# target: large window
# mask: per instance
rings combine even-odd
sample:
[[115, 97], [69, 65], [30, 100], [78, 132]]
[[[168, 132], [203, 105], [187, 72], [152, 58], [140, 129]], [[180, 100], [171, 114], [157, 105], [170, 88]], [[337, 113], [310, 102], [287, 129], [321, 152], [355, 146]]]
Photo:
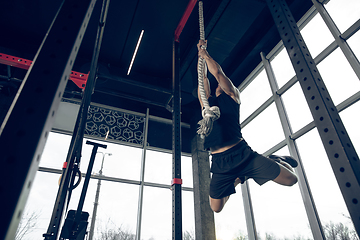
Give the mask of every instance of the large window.
[[[295, 142], [305, 176], [309, 184], [309, 192], [299, 189], [300, 183], [290, 188], [277, 185], [273, 181], [260, 187], [250, 179], [249, 183], [253, 206], [254, 219], [258, 236], [262, 239], [313, 239], [311, 225], [316, 225], [313, 218], [311, 220], [305, 209], [310, 206], [308, 202], [304, 202], [308, 194], [312, 193], [315, 206], [314, 211], [318, 213], [326, 237], [330, 237], [330, 230], [341, 226], [356, 240], [356, 234], [350, 218], [349, 213], [319, 135], [316, 128], [309, 127], [313, 119], [299, 83], [297, 82], [288, 89], [283, 89], [281, 96], [290, 125], [294, 133], [299, 136]], [[348, 59], [354, 59], [348, 56], [338, 47], [332, 49], [328, 48], [335, 40], [321, 16], [317, 14], [303, 29], [301, 33], [314, 59], [320, 54], [325, 57], [317, 66], [334, 103], [341, 110], [345, 108], [340, 115], [355, 148], [359, 152], [359, 127], [356, 120], [360, 117], [359, 100], [360, 81], [354, 70], [360, 68], [357, 61], [357, 66], [350, 66]], [[243, 128], [243, 135], [251, 147], [261, 153], [268, 151], [280, 144], [284, 137], [276, 109], [273, 103], [259, 114]], [[330, 0], [326, 8], [342, 33], [360, 19], [359, 1]], [[294, 72], [289, 60], [287, 52], [283, 50], [276, 56], [266, 56], [271, 60], [271, 68], [274, 72], [277, 84], [280, 88], [290, 81], [294, 81]], [[252, 115], [250, 114], [265, 102], [256, 103], [255, 107], [247, 101], [248, 95], [255, 99], [258, 94], [256, 90], [260, 82], [267, 83], [260, 74], [258, 79], [250, 79], [249, 84], [243, 91], [246, 95], [242, 100], [243, 105], [241, 111], [247, 111], [246, 116]], [[355, 55], [359, 57], [359, 32], [355, 33], [347, 41]], [[280, 155], [290, 155], [287, 146], [274, 153]], [[262, 89], [268, 88], [262, 85]], [[297, 174], [303, 174], [300, 170]], [[292, 141], [291, 137], [285, 136]]]
[[[142, 210], [141, 221], [141, 239], [171, 239], [172, 231], [172, 193], [170, 187], [172, 172], [172, 154], [158, 151], [147, 150], [145, 156], [145, 173], [143, 177], [145, 184], [143, 192], [143, 201], [139, 204], [139, 199], [141, 172], [141, 165], [143, 153], [143, 149], [139, 147], [133, 147], [106, 142], [107, 149], [99, 148], [95, 158], [92, 174], [99, 176], [102, 165], [102, 175], [111, 179], [100, 181], [100, 188], [98, 179], [91, 179], [88, 188], [82, 211], [90, 213], [88, 229], [90, 231], [93, 214], [94, 202], [98, 203], [95, 226], [93, 226], [94, 239], [106, 239], [105, 236], [109, 237], [118, 234], [134, 239], [138, 224], [139, 205]], [[25, 210], [24, 219], [28, 219], [32, 215], [37, 219], [33, 222], [37, 225], [31, 233], [26, 234], [29, 239], [39, 239], [47, 231], [56, 198], [61, 169], [66, 158], [71, 136], [57, 133], [50, 133], [40, 164], [40, 170], [37, 174]], [[195, 237], [194, 206], [192, 190], [182, 191], [183, 231]], [[192, 188], [192, 162], [190, 157], [182, 155], [182, 163], [183, 187]], [[82, 148], [82, 155], [80, 169], [82, 173], [86, 173], [92, 149], [92, 145], [85, 144], [86, 138]], [[80, 185], [73, 190], [68, 210], [77, 210], [83, 185], [83, 177]], [[96, 200], [96, 190], [99, 190], [99, 196]], [[157, 184], [161, 186], [152, 186]]]

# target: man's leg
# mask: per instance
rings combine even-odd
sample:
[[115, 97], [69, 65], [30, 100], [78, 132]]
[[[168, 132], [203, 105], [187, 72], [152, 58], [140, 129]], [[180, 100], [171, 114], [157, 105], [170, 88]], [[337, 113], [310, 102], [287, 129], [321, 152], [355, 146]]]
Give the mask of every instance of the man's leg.
[[[211, 209], [215, 212], [220, 213], [223, 208], [225, 204], [228, 200], [230, 196], [223, 197], [222, 199], [217, 199], [211, 198], [209, 195]], [[242, 179], [244, 180], [240, 180], [240, 178], [236, 178], [235, 182], [234, 183], [235, 188], [239, 183], [244, 183], [242, 182], [246, 180], [246, 178]]]
[[293, 169], [288, 163], [281, 160], [277, 161], [276, 161], [280, 167], [280, 173], [273, 181], [279, 184], [287, 186], [291, 186], [297, 183], [298, 180], [296, 174], [295, 174]]
[[210, 202], [210, 206], [213, 211], [217, 213], [221, 212], [221, 211], [223, 208], [225, 204], [229, 198], [231, 196], [227, 196], [221, 199], [214, 199], [210, 197], [209, 196]]

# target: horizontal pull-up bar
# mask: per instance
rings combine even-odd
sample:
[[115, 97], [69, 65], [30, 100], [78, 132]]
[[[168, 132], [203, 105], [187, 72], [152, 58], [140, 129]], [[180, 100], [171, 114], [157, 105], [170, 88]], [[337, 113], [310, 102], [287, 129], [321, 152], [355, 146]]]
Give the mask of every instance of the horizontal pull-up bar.
[[174, 40], [177, 42], [179, 42], [179, 38], [182, 31], [193, 9], [197, 1], [198, 0], [190, 0], [186, 9], [175, 31], [175, 35]]

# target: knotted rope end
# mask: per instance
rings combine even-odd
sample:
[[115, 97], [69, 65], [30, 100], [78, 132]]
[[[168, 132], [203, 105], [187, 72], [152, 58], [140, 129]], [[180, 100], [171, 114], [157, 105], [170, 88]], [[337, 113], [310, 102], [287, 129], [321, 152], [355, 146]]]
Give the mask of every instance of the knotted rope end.
[[217, 120], [220, 116], [220, 109], [216, 106], [212, 106], [214, 107], [207, 108], [205, 107], [202, 112], [203, 119], [198, 122], [199, 126], [197, 132], [201, 137], [202, 139], [209, 135], [210, 134], [213, 127], [213, 122]]

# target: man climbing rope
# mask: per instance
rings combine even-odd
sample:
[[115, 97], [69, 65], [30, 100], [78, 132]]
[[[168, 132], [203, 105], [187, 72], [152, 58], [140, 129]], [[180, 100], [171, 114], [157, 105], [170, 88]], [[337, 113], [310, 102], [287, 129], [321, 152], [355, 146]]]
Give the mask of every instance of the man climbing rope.
[[[226, 76], [221, 67], [209, 54], [206, 49], [206, 45], [207, 41], [200, 40], [197, 46], [199, 58], [205, 59], [204, 74], [204, 90], [210, 106], [218, 106], [221, 114], [220, 118], [213, 122], [213, 126], [211, 132], [205, 137], [204, 148], [211, 151], [212, 159], [211, 172], [213, 173], [210, 185], [210, 205], [213, 211], [220, 212], [229, 198], [231, 194], [235, 193], [235, 188], [239, 183], [243, 183], [249, 178], [253, 178], [260, 186], [270, 180], [282, 185], [291, 186], [297, 183], [297, 177], [292, 168], [298, 165], [297, 161], [293, 158], [289, 156], [280, 156], [272, 155], [267, 158], [254, 151], [250, 148], [242, 137], [239, 119], [240, 97], [240, 92], [233, 84], [231, 80]], [[214, 96], [210, 96], [210, 84], [206, 74], [206, 67], [219, 83]], [[202, 109], [205, 108], [200, 96], [200, 88], [198, 92], [199, 99]]]

